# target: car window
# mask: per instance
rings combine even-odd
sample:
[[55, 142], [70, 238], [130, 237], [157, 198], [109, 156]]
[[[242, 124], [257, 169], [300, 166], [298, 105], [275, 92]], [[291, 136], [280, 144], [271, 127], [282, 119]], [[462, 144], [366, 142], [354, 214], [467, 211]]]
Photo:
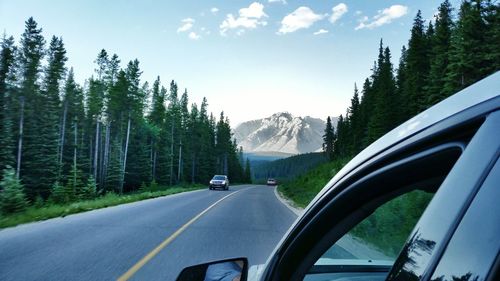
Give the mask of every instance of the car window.
[[225, 180], [225, 177], [223, 176], [216, 176], [215, 175], [214, 180]]
[[[338, 240], [316, 261], [309, 274], [305, 276], [304, 280], [344, 280], [341, 278], [355, 277], [346, 270], [340, 273], [330, 273], [329, 268], [343, 266], [377, 266], [388, 270], [394, 263], [415, 225], [433, 196], [433, 192], [421, 190], [414, 190], [392, 199], [379, 207], [370, 215], [351, 229], [342, 237]], [[384, 280], [388, 272], [355, 274], [359, 280]]]
[[434, 194], [420, 190], [415, 190], [397, 197], [376, 209], [376, 211], [358, 224], [340, 239], [329, 249], [328, 249], [315, 264], [342, 263], [348, 263], [344, 260], [357, 260], [372, 261], [377, 260], [393, 262], [397, 257], [407, 238]]
[[[413, 156], [399, 163], [387, 166], [351, 186], [350, 191], [338, 196], [342, 200], [346, 200], [342, 209], [332, 210], [329, 216], [332, 220], [336, 214], [347, 211], [347, 218], [332, 225], [329, 234], [324, 235], [317, 244], [322, 250], [317, 252], [316, 258], [310, 261], [309, 269], [302, 275], [304, 280], [352, 280], [385, 280], [388, 274], [422, 215], [448, 173], [460, 154], [460, 145], [454, 148], [455, 144], [449, 144], [422, 153], [417, 156]], [[349, 212], [352, 205], [361, 204]], [[359, 203], [364, 197], [365, 203]], [[430, 247], [434, 245], [424, 245]]]

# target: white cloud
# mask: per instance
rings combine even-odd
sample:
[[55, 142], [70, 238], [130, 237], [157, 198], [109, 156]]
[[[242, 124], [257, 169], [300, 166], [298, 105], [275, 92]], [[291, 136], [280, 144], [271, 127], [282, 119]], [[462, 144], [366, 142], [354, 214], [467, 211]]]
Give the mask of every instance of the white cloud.
[[181, 20], [182, 24], [177, 30], [178, 33], [183, 32], [185, 32], [191, 29], [192, 28], [195, 21], [194, 19], [190, 18], [186, 18], [186, 19]]
[[332, 8], [332, 14], [329, 19], [330, 23], [334, 23], [338, 20], [346, 13], [347, 13], [348, 9], [347, 5], [343, 3], [340, 3]]
[[365, 28], [372, 29], [392, 22], [392, 20], [399, 18], [407, 14], [408, 10], [408, 6], [398, 5], [392, 5], [392, 6], [383, 10], [379, 10], [377, 14], [373, 18], [371, 22], [368, 22], [368, 18], [366, 16], [360, 20], [359, 25], [354, 29], [357, 30]]
[[264, 6], [260, 3], [254, 2], [248, 6], [250, 7], [239, 9], [239, 15], [236, 19], [231, 13], [227, 15], [225, 20], [220, 24], [220, 34], [224, 36], [226, 35], [228, 30], [233, 29], [238, 29], [238, 33], [241, 35], [242, 34], [241, 30], [248, 29], [254, 29], [259, 26], [263, 26], [267, 25], [267, 21], [264, 20], [264, 18], [268, 17], [264, 12]]
[[323, 19], [326, 15], [315, 14], [313, 10], [308, 7], [303, 6], [298, 8], [293, 12], [284, 17], [281, 23], [281, 27], [278, 32], [280, 34], [284, 34], [297, 31], [298, 29], [308, 28], [313, 25], [317, 21]]
[[240, 17], [251, 18], [256, 18], [258, 19], [263, 17], [267, 17], [263, 10], [264, 8], [263, 4], [257, 2], [253, 2], [248, 8], [243, 8], [239, 10]]
[[321, 29], [313, 33], [313, 35], [318, 35], [327, 33], [330, 31], [323, 29]]
[[268, 0], [268, 3], [275, 3], [279, 2], [283, 4], [287, 4], [286, 0]]
[[214, 7], [209, 10], [214, 14], [215, 14], [220, 10], [216, 7]]
[[362, 14], [363, 12], [359, 10], [358, 9], [355, 13], [355, 15], [359, 15], [358, 16]]
[[188, 36], [189, 38], [193, 40], [197, 40], [201, 38], [200, 35], [199, 35], [193, 31], [191, 31]]

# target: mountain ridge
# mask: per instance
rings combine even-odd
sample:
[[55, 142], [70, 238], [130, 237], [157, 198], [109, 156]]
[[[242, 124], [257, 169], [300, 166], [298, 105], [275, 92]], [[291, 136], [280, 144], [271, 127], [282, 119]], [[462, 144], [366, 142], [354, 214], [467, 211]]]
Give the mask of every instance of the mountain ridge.
[[322, 135], [323, 135], [326, 122], [320, 118], [295, 116], [288, 112], [279, 112], [265, 118], [252, 120], [240, 124], [233, 130], [234, 136], [237, 141], [239, 146], [242, 146], [245, 152], [256, 152], [260, 153], [269, 152], [274, 152], [290, 154], [300, 154], [314, 152], [320, 150], [323, 142]]

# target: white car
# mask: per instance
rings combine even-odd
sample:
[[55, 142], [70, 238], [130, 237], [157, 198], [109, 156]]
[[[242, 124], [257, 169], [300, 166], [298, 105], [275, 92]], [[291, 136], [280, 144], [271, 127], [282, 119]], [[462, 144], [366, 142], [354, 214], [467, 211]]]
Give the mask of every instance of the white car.
[[212, 190], [217, 188], [221, 188], [224, 190], [228, 190], [229, 186], [229, 180], [227, 176], [225, 175], [215, 175], [209, 183], [209, 189]]
[[273, 186], [277, 185], [277, 180], [270, 178], [267, 180], [267, 185], [269, 186]]

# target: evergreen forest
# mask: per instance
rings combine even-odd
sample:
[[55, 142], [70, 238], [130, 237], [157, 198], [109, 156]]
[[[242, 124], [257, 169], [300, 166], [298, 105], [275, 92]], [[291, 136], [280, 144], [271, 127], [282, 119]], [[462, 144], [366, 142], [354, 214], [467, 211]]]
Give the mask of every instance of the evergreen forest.
[[75, 81], [75, 70], [67, 65], [68, 58], [62, 37], [45, 38], [41, 28], [32, 17], [25, 22], [25, 29], [18, 42], [11, 36], [3, 35], [0, 52], [0, 176], [3, 212], [8, 213], [22, 210], [31, 204], [39, 204], [47, 201], [65, 203], [89, 199], [108, 193], [124, 194], [153, 186], [169, 186], [201, 183], [206, 185], [214, 174], [227, 174], [233, 183], [250, 181], [241, 152], [232, 136], [229, 118], [222, 112], [215, 116], [208, 111], [208, 102], [205, 98], [198, 104], [190, 102], [187, 89], [180, 89], [176, 81], [167, 82], [158, 77], [153, 81], [142, 81], [139, 59], [134, 59], [124, 64], [117, 55], [105, 50], [96, 50], [95, 73], [82, 84]]

